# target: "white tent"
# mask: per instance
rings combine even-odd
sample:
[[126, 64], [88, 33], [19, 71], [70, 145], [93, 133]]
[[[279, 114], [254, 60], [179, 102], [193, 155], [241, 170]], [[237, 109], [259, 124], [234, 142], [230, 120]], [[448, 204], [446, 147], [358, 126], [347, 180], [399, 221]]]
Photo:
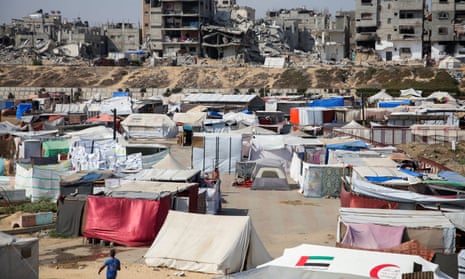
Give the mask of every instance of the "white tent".
[[180, 112], [178, 112], [173, 115], [173, 121], [176, 122], [182, 123], [186, 125], [188, 125], [200, 127], [204, 124], [203, 123], [207, 118], [207, 113], [205, 112], [188, 112], [184, 113]]
[[176, 211], [170, 211], [161, 229], [153, 243], [145, 255], [145, 261], [148, 266], [165, 267], [206, 273], [225, 274], [233, 273], [253, 268], [270, 260], [270, 256], [256, 233], [249, 216], [226, 216], [195, 214]]
[[376, 94], [372, 96], [368, 97], [367, 101], [371, 104], [375, 103], [378, 101], [388, 101], [393, 100], [393, 97], [390, 95], [386, 93], [385, 89], [382, 89], [381, 91]]
[[7, 234], [0, 232], [0, 269], [2, 274], [1, 278], [12, 279], [16, 278], [27, 279], [35, 279], [39, 278], [38, 274], [39, 268], [39, 238], [17, 238]]
[[172, 156], [170, 152], [168, 152], [164, 158], [152, 166], [152, 168], [156, 169], [175, 170], [183, 170], [188, 168], [183, 164], [177, 160]]
[[410, 89], [400, 90], [400, 97], [404, 98], [417, 97], [421, 98], [422, 96], [422, 90], [416, 90], [412, 88], [408, 88]]
[[299, 268], [303, 268], [311, 270], [316, 270], [334, 273], [343, 273], [368, 277], [373, 278], [402, 278], [402, 274], [414, 273], [414, 266], [420, 265], [422, 272], [434, 272], [434, 279], [445, 278], [450, 278], [441, 272], [436, 264], [429, 262], [418, 256], [367, 251], [320, 246], [316, 245], [303, 244], [293, 248], [285, 249], [283, 255], [259, 267], [268, 266], [279, 266]]
[[447, 57], [440, 61], [438, 67], [440, 69], [454, 69], [461, 68], [461, 61], [451, 56], [447, 56]]
[[138, 113], [129, 115], [125, 120], [121, 122], [122, 127], [129, 138], [173, 138], [177, 136], [178, 130], [176, 123], [167, 116], [163, 114]]

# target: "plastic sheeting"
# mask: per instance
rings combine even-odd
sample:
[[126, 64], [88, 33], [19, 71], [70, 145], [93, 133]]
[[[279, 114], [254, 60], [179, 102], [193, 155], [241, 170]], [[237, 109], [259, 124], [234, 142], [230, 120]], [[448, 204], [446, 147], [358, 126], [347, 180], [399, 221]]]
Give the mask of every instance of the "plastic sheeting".
[[83, 234], [88, 238], [96, 238], [128, 246], [149, 246], [154, 240], [162, 226], [171, 205], [171, 196], [167, 196], [158, 200], [152, 200], [132, 199], [88, 196], [85, 226]]
[[16, 164], [15, 189], [25, 189], [26, 193], [26, 197], [30, 198], [32, 202], [38, 201], [42, 198], [48, 198], [55, 202], [60, 194], [60, 178], [63, 176], [67, 176], [73, 173], [71, 170], [71, 165], [67, 163], [56, 164], [58, 165], [35, 166], [33, 167], [29, 165]]
[[[19, 238], [0, 232], [0, 269], [2, 274], [2, 278], [11, 279], [19, 278], [24, 279], [36, 279], [40, 277], [38, 275], [39, 271], [39, 238]], [[23, 250], [26, 253], [22, 253]]]
[[271, 260], [270, 256], [256, 233], [249, 216], [225, 216], [193, 214], [174, 211], [170, 211], [166, 220], [160, 232], [150, 248], [144, 256], [147, 265], [165, 267], [183, 270], [217, 274], [229, 274], [252, 268]]
[[241, 161], [242, 151], [242, 136], [233, 134], [195, 134], [192, 152], [193, 156], [192, 164], [195, 168], [205, 172], [212, 172], [216, 165], [220, 173], [234, 173], [235, 171], [236, 162]]
[[305, 197], [321, 198], [322, 197], [339, 197], [339, 194], [341, 183], [342, 185], [341, 178], [343, 175], [343, 167], [339, 165], [332, 166], [328, 165], [316, 165], [310, 164], [303, 162], [303, 172], [302, 177], [299, 181], [301, 186], [301, 191]]
[[21, 119], [23, 115], [32, 109], [32, 104], [28, 103], [21, 103], [17, 105], [16, 116], [17, 119]]
[[403, 235], [404, 234], [405, 226], [386, 226], [368, 223], [361, 224], [353, 223], [346, 223], [347, 230], [341, 244], [344, 244], [356, 247], [371, 249], [378, 249], [389, 248], [401, 244]]
[[344, 98], [342, 97], [334, 97], [336, 98], [332, 98], [315, 100], [308, 104], [309, 107], [333, 107], [344, 106]]

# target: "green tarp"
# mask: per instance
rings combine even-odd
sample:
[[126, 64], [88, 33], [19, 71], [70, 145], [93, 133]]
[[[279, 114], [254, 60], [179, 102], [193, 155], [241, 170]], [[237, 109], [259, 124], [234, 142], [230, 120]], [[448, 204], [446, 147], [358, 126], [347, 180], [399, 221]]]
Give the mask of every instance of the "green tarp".
[[46, 157], [56, 156], [59, 154], [67, 154], [69, 151], [69, 142], [66, 140], [54, 140], [52, 141], [46, 141], [42, 143], [43, 152], [44, 152], [43, 156]]

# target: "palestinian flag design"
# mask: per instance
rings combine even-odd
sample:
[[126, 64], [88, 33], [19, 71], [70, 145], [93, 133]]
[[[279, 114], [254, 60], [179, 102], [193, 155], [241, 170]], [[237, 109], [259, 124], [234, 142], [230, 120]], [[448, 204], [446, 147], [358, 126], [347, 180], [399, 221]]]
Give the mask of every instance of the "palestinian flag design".
[[315, 269], [328, 269], [334, 258], [333, 256], [302, 256], [296, 264], [296, 266], [303, 267], [307, 267]]

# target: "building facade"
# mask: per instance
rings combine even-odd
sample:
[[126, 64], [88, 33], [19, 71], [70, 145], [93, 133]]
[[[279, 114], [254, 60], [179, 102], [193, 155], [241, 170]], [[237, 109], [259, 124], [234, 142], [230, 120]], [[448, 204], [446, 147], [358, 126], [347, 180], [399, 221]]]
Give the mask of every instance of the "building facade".
[[374, 49], [380, 58], [385, 61], [397, 61], [420, 60], [423, 58], [423, 40], [425, 9], [425, 0], [405, 0], [401, 1], [383, 0], [356, 0], [356, 43], [360, 50], [368, 48]]
[[465, 0], [431, 0], [431, 28], [430, 32], [431, 50], [431, 58], [435, 60], [441, 59], [448, 55], [454, 56], [460, 58], [465, 57]]
[[[146, 26], [147, 21], [144, 21], [144, 32], [149, 49], [158, 57], [176, 57], [179, 53], [184, 54], [201, 55], [201, 25], [209, 22], [213, 17], [215, 9], [215, 4], [213, 0], [201, 1], [203, 0], [150, 0], [150, 14], [150, 22], [148, 28]], [[144, 16], [148, 9], [146, 1], [144, 0], [143, 4]]]

